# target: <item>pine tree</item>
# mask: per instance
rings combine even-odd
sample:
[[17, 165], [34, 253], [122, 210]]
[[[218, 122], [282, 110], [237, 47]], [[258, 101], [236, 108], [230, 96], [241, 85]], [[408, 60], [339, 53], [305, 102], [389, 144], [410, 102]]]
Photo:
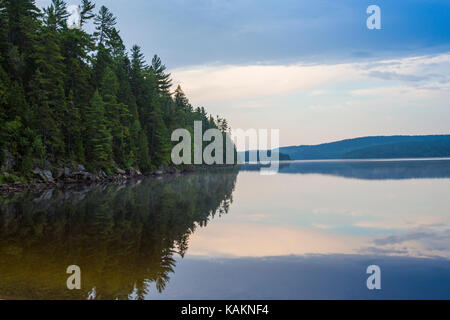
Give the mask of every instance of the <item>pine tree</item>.
[[53, 22], [55, 25], [55, 29], [61, 30], [62, 29], [66, 29], [67, 27], [67, 19], [69, 15], [67, 11], [67, 5], [65, 1], [61, 0], [52, 0], [52, 4], [51, 5], [47, 10], [51, 10], [53, 14], [52, 19], [53, 17]]
[[64, 119], [65, 126], [63, 126], [63, 131], [65, 138], [65, 142], [67, 154], [70, 159], [75, 159], [82, 162], [85, 160], [84, 155], [84, 150], [82, 136], [81, 132], [82, 128], [81, 123], [81, 115], [80, 110], [75, 101], [73, 91], [70, 91], [67, 101], [67, 111], [65, 115], [65, 121]]
[[[64, 139], [61, 128], [66, 117], [66, 99], [64, 87], [65, 69], [64, 62], [64, 58], [61, 53], [60, 44], [60, 34], [61, 26], [66, 24], [66, 20], [62, 11], [66, 10], [64, 1], [54, 0], [52, 5], [45, 10], [45, 15], [44, 24], [41, 29], [40, 34], [41, 40], [37, 46], [35, 63], [37, 68], [36, 74], [33, 78], [33, 94], [35, 98], [33, 108], [39, 113], [45, 111], [50, 125], [52, 129], [48, 131], [51, 139], [47, 139], [47, 133], [44, 134], [43, 139], [44, 144], [51, 140], [49, 148], [53, 156], [60, 157], [65, 155], [65, 150]], [[38, 120], [43, 115], [36, 115]], [[42, 90], [42, 93], [36, 93], [37, 90]]]
[[111, 40], [113, 33], [115, 29], [114, 27], [117, 23], [116, 19], [113, 14], [109, 10], [109, 9], [102, 5], [98, 14], [94, 19], [94, 23], [96, 27], [96, 30], [94, 34], [99, 46], [103, 46], [106, 42]]
[[[215, 119], [208, 115], [203, 107], [194, 109], [179, 86], [171, 96], [172, 80], [160, 58], [155, 54], [149, 67], [140, 47], [135, 45], [128, 56], [114, 16], [105, 6], [101, 7], [98, 14], [94, 15], [95, 4], [90, 0], [81, 0], [81, 26], [94, 19], [95, 31], [92, 35], [81, 29], [68, 29], [67, 22], [66, 0], [52, 0], [50, 6], [41, 12], [35, 5], [35, 0], [0, 0], [0, 149], [5, 148], [15, 156], [17, 165], [14, 170], [29, 175], [34, 162], [43, 166], [67, 161], [83, 162], [93, 170], [105, 169], [112, 173], [117, 166], [125, 168], [136, 166], [145, 172], [169, 163], [171, 144], [170, 131], [177, 128], [185, 128], [193, 132], [193, 121], [202, 121], [204, 130], [218, 127], [224, 131], [228, 131], [228, 123], [222, 118]], [[3, 155], [0, 151], [0, 164]]]
[[133, 93], [136, 99], [136, 103], [141, 106], [145, 103], [144, 101], [144, 84], [145, 80], [144, 71], [148, 68], [145, 63], [145, 59], [140, 47], [136, 45], [132, 47], [131, 56], [130, 79], [130, 85]]
[[6, 70], [12, 79], [17, 80], [24, 84], [30, 79], [34, 70], [33, 57], [36, 43], [38, 42], [37, 33], [40, 24], [39, 19], [40, 15], [40, 11], [35, 5], [35, 0], [4, 0], [3, 3], [2, 17], [3, 21], [7, 21], [7, 28], [10, 53], [10, 58], [6, 63]]
[[149, 146], [147, 137], [144, 131], [143, 130], [139, 130], [138, 143], [137, 145], [138, 163], [139, 168], [144, 172], [146, 172], [150, 171], [152, 167], [151, 164], [149, 153]]
[[31, 125], [39, 135], [43, 144], [47, 150], [54, 154], [55, 154], [55, 149], [58, 150], [64, 149], [64, 144], [60, 130], [59, 130], [57, 121], [54, 115], [54, 111], [49, 104], [48, 94], [44, 87], [46, 85], [42, 78], [42, 73], [38, 70], [31, 81], [28, 92], [29, 97], [29, 101], [31, 108], [33, 121]]
[[172, 82], [170, 78], [171, 75], [165, 73], [166, 69], [166, 66], [162, 64], [161, 59], [156, 55], [153, 56], [151, 70], [153, 71], [156, 77], [158, 90], [162, 92], [167, 92], [170, 88], [172, 86]]
[[92, 98], [86, 117], [86, 134], [85, 138], [86, 158], [86, 162], [95, 170], [104, 169], [110, 171], [113, 167], [112, 144], [112, 138], [107, 126], [107, 122], [105, 118], [104, 103], [101, 97], [97, 90]]
[[8, 54], [10, 44], [8, 40], [8, 18], [6, 8], [6, 1], [4, 0], [0, 0], [0, 66], [4, 66], [7, 62], [5, 58]]
[[156, 167], [163, 165], [167, 165], [170, 157], [170, 152], [171, 146], [169, 133], [165, 124], [163, 120], [163, 116], [159, 104], [155, 101], [152, 111], [150, 115], [150, 124], [148, 127], [148, 136], [150, 137], [149, 141], [151, 146], [150, 152], [150, 156], [152, 164]]
[[94, 18], [95, 16], [96, 15], [92, 12], [95, 8], [95, 4], [94, 4], [89, 0], [82, 0], [81, 11], [81, 18], [80, 22], [81, 26], [82, 26], [90, 20]]
[[6, 73], [1, 65], [0, 66], [0, 131], [1, 129], [1, 125], [6, 118], [7, 114], [7, 101], [8, 93], [7, 95], [9, 85], [9, 81], [7, 73]]
[[114, 157], [117, 163], [121, 164], [122, 166], [126, 165], [128, 153], [127, 150], [127, 142], [129, 135], [129, 130], [128, 126], [131, 115], [126, 105], [118, 103], [116, 97], [119, 88], [119, 84], [116, 76], [112, 70], [108, 68], [105, 72], [101, 87], [101, 92], [105, 108], [105, 113], [107, 124], [113, 139], [114, 153]]

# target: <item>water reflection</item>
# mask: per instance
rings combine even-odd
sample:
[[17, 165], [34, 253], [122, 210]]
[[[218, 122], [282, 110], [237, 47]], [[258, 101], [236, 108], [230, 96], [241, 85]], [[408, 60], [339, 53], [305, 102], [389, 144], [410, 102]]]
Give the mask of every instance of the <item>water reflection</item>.
[[[49, 191], [40, 195], [19, 195], [0, 200], [0, 298], [41, 299], [117, 299], [142, 298], [152, 290], [160, 292], [164, 290], [176, 265], [175, 256], [184, 256], [188, 248], [188, 237], [199, 227], [205, 227], [214, 216], [226, 214], [232, 201], [232, 194], [236, 181], [237, 171], [224, 169], [208, 173], [204, 172], [181, 177], [139, 181], [126, 185], [110, 185], [81, 190]], [[74, 264], [80, 266], [82, 273], [82, 290], [69, 291], [66, 287], [66, 267]]]
[[250, 257], [315, 254], [351, 254], [394, 255], [425, 258], [437, 257], [450, 259], [450, 197], [449, 160], [410, 160], [406, 161], [322, 161], [296, 162], [285, 164], [279, 175], [267, 177], [262, 176], [252, 168], [245, 167], [239, 176], [231, 215], [192, 236], [190, 253], [219, 257]]
[[[406, 179], [443, 178], [450, 178], [450, 159], [438, 159], [416, 160], [412, 159], [410, 160], [339, 160], [335, 161], [331, 160], [319, 161], [303, 161], [281, 162], [279, 168], [279, 173], [290, 174], [320, 174], [337, 176], [349, 178], [376, 180]], [[248, 171], [259, 171], [262, 166], [255, 164], [247, 164], [242, 166], [241, 170]]]
[[[87, 299], [216, 299], [347, 299], [450, 298], [450, 172], [450, 160], [423, 160], [391, 161], [316, 161], [286, 163], [281, 166], [281, 175], [261, 176], [255, 166], [244, 166], [239, 173], [235, 170], [220, 170], [158, 180], [145, 180], [125, 185], [107, 185], [84, 190], [49, 191], [39, 195], [16, 196], [0, 200], [0, 298]], [[378, 264], [383, 270], [383, 291], [370, 293], [365, 286], [367, 265]], [[82, 272], [82, 291], [66, 290], [66, 267], [73, 264], [80, 265]]]
[[[269, 299], [425, 299], [450, 299], [450, 261], [439, 259], [424, 259], [407, 257], [360, 255], [347, 255], [331, 254], [324, 255], [289, 256], [256, 258], [227, 258], [213, 259], [200, 257], [183, 259], [179, 264], [176, 275], [162, 294], [148, 293], [146, 299]], [[366, 285], [367, 276], [366, 269], [371, 264], [379, 265], [382, 271], [381, 291], [368, 291]]]

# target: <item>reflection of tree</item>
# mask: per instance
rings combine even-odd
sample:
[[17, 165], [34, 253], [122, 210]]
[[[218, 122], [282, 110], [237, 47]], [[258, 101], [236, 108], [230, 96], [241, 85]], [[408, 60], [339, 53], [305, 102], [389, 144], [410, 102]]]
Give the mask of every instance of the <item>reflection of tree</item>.
[[[83, 191], [49, 192], [40, 196], [24, 195], [0, 200], [0, 298], [61, 298], [85, 299], [94, 290], [97, 299], [127, 299], [132, 292], [139, 298], [143, 298], [153, 285], [162, 293], [175, 268], [175, 254], [183, 257], [188, 249], [189, 237], [198, 226], [203, 227], [217, 214], [226, 214], [231, 203], [237, 172], [231, 168], [162, 180], [145, 180], [141, 183], [124, 186], [110, 185]], [[66, 267], [73, 264], [80, 265], [82, 272], [82, 290], [70, 291], [66, 289]]]

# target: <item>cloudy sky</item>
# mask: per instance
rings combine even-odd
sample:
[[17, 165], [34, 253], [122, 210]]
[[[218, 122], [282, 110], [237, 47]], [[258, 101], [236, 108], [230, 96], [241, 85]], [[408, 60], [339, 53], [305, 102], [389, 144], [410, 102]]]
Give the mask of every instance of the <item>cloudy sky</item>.
[[[280, 129], [280, 145], [312, 144], [366, 135], [417, 134], [450, 133], [450, 0], [341, 0], [138, 0], [97, 0], [97, 6], [106, 5], [118, 18], [118, 27], [127, 45], [140, 44], [149, 59], [155, 53], [159, 54], [172, 73], [176, 84], [181, 84], [194, 106], [203, 106], [213, 114], [220, 114], [228, 119], [233, 128], [251, 128]], [[381, 8], [382, 30], [368, 30], [366, 26], [367, 6], [375, 4]], [[38, 7], [48, 5], [49, 0], [37, 0]], [[77, 0], [68, 0], [68, 4], [79, 4]]]

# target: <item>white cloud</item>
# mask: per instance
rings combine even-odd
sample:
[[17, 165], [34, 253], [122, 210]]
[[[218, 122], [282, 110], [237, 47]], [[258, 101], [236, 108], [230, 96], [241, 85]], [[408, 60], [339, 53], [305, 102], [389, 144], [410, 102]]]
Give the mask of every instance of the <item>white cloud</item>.
[[387, 93], [396, 94], [406, 93], [410, 95], [414, 89], [415, 94], [427, 94], [436, 89], [450, 89], [450, 54], [429, 57], [428, 56], [382, 61], [374, 63], [358, 63], [327, 65], [262, 65], [240, 66], [206, 66], [187, 69], [178, 69], [173, 72], [176, 84], [181, 84], [195, 103], [222, 102], [227, 101], [246, 100], [277, 95], [307, 93], [311, 96], [323, 96], [326, 92], [325, 88], [341, 84], [357, 86], [361, 82], [386, 83], [384, 88], [371, 87], [366, 89], [358, 89], [352, 92], [358, 95], [371, 94], [383, 94]]
[[276, 95], [296, 93], [312, 91], [325, 85], [351, 80], [358, 75], [358, 70], [346, 64], [332, 66], [320, 65], [308, 66], [304, 65], [276, 66], [265, 66], [261, 65], [251, 66], [241, 66], [199, 67], [192, 69], [182, 69], [176, 70], [172, 73], [177, 84], [181, 84], [192, 99], [198, 103], [252, 99]]
[[367, 135], [413, 134], [450, 133], [450, 53], [433, 56], [426, 56], [359, 63], [348, 63], [329, 65], [314, 65], [296, 64], [292, 65], [204, 66], [186, 69], [177, 69], [172, 72], [176, 84], [181, 84], [194, 106], [205, 106], [210, 113], [225, 116], [233, 128], [281, 128], [281, 145], [311, 144]]

